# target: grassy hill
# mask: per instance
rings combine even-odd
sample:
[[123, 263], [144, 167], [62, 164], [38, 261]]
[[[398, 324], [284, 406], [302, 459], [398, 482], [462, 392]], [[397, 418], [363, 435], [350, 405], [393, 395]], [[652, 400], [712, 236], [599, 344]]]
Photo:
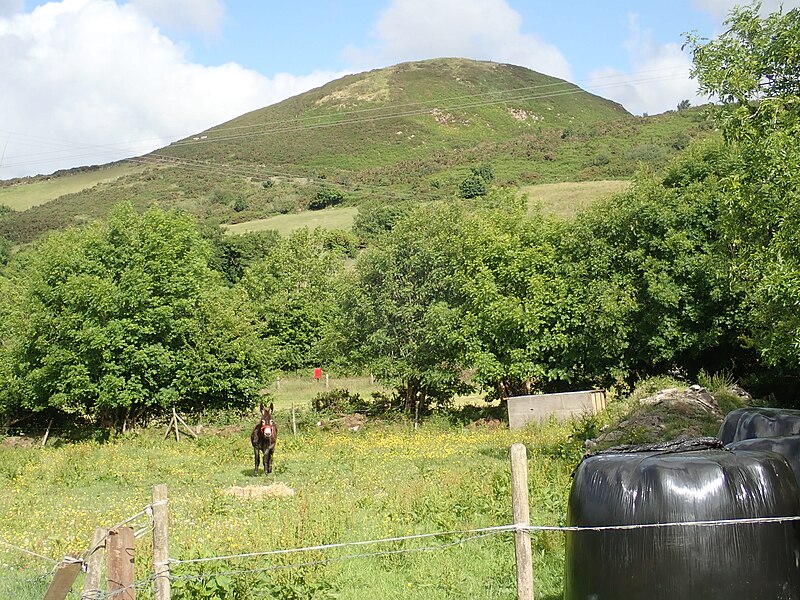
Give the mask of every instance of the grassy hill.
[[459, 59], [438, 59], [408, 63], [345, 77], [308, 92], [242, 116], [129, 162], [131, 171], [110, 179], [104, 169], [78, 171], [49, 178], [46, 187], [39, 177], [14, 186], [0, 188], [0, 202], [17, 210], [0, 217], [0, 235], [21, 244], [46, 231], [104, 217], [114, 204], [127, 200], [142, 208], [153, 204], [185, 210], [213, 222], [233, 225], [302, 211], [323, 186], [342, 192], [345, 206], [356, 206], [365, 199], [413, 199], [422, 201], [454, 196], [472, 167], [491, 163], [497, 185], [521, 187], [537, 184], [627, 179], [642, 164], [658, 168], [694, 138], [711, 134], [699, 108], [649, 117], [635, 117], [615, 103], [586, 92], [572, 84], [518, 66]]

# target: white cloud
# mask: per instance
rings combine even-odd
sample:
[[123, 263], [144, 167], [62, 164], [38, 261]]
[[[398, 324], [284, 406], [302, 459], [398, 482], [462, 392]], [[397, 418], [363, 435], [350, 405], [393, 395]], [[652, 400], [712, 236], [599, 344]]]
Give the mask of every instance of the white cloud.
[[690, 78], [691, 60], [688, 54], [676, 43], [659, 44], [654, 41], [650, 31], [640, 29], [636, 15], [630, 15], [629, 20], [631, 35], [624, 45], [629, 55], [631, 68], [629, 72], [608, 68], [599, 69], [591, 73], [589, 81], [584, 83], [583, 87], [593, 92], [622, 104], [627, 110], [635, 114], [655, 114], [676, 108], [679, 102], [687, 98], [693, 104], [703, 103], [708, 100], [697, 95], [697, 83]]
[[349, 57], [363, 64], [380, 65], [438, 57], [459, 57], [512, 63], [564, 79], [571, 79], [571, 72], [568, 62], [556, 47], [521, 31], [522, 19], [504, 0], [393, 0], [381, 14], [374, 32], [375, 46], [370, 49], [349, 49]]
[[24, 0], [0, 0], [0, 17], [12, 15], [21, 11], [24, 7]]
[[0, 19], [0, 81], [4, 82], [0, 100], [0, 179], [45, 172], [78, 165], [95, 164], [146, 153], [175, 139], [194, 133], [325, 83], [342, 73], [316, 72], [300, 77], [283, 74], [270, 79], [233, 63], [210, 68], [189, 62], [182, 47], [172, 42], [132, 5], [119, 5], [111, 0], [65, 0], [40, 6], [31, 12]]
[[207, 35], [218, 33], [224, 16], [224, 7], [221, 0], [129, 0], [131, 4], [144, 15], [159, 24], [185, 31], [195, 31]]

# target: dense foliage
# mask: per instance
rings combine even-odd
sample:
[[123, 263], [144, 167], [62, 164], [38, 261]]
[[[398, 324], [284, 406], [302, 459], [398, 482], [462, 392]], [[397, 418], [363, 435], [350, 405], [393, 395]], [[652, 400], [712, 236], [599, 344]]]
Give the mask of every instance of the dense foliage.
[[5, 283], [3, 377], [0, 381], [3, 409], [7, 419], [19, 418], [30, 412], [68, 415], [76, 421], [97, 421], [110, 425], [120, 425], [127, 419], [143, 419], [174, 405], [193, 411], [212, 406], [233, 407], [251, 403], [264, 376], [265, 356], [250, 327], [249, 307], [221, 285], [219, 275], [207, 267], [208, 250], [191, 218], [154, 209], [139, 216], [125, 204], [114, 211], [107, 223], [52, 235], [17, 256], [7, 270]]
[[724, 223], [726, 237], [732, 257], [731, 274], [734, 283], [744, 294], [752, 342], [769, 364], [795, 371], [800, 360], [800, 316], [797, 300], [800, 295], [800, 103], [800, 9], [776, 12], [764, 18], [759, 17], [760, 3], [735, 9], [727, 21], [728, 30], [717, 39], [704, 43], [690, 35], [688, 40], [694, 55], [694, 72], [704, 91], [721, 98], [722, 102], [718, 117], [727, 141], [739, 160], [738, 167], [724, 176], [722, 200], [726, 208]]
[[[725, 136], [698, 142], [675, 139], [682, 152], [663, 169], [640, 169], [630, 190], [585, 209], [572, 221], [528, 213], [516, 190], [503, 188], [488, 162], [469, 171], [485, 185], [466, 194], [453, 188], [443, 200], [424, 203], [377, 198], [361, 205], [352, 233], [302, 230], [284, 239], [271, 232], [233, 238], [185, 213], [124, 206], [113, 211], [106, 221], [53, 234], [4, 258], [0, 287], [0, 416], [8, 423], [35, 414], [114, 424], [148, 417], [175, 405], [191, 410], [251, 404], [273, 372], [322, 366], [369, 371], [391, 388], [407, 410], [425, 412], [473, 389], [497, 399], [520, 393], [630, 384], [639, 376], [676, 370], [690, 373], [726, 371], [744, 382], [762, 383], [761, 392], [777, 392], [776, 381], [794, 383], [800, 375], [800, 197], [800, 8], [761, 19], [756, 5], [733, 11], [727, 31], [711, 43], [688, 37], [701, 87], [723, 101], [712, 114]], [[315, 198], [325, 203], [341, 200], [338, 188], [327, 186]], [[280, 185], [269, 183], [247, 193], [273, 192]], [[584, 134], [578, 126], [561, 134], [571, 139]], [[219, 204], [236, 201], [212, 192]]]

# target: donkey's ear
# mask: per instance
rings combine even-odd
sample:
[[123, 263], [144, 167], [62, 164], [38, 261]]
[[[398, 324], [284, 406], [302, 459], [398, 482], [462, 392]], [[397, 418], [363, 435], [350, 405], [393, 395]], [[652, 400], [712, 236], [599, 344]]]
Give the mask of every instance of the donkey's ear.
[[273, 410], [273, 404], [274, 403], [270, 402], [269, 409], [270, 412], [273, 412], [274, 408]]
[[263, 402], [260, 402], [259, 407], [259, 412], [263, 412], [264, 411]]

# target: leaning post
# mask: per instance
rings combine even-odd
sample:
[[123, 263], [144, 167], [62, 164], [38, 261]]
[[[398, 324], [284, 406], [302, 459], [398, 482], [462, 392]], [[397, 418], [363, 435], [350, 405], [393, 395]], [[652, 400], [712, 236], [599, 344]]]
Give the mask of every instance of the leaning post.
[[171, 596], [168, 544], [168, 500], [166, 484], [157, 484], [152, 489], [153, 535], [154, 588], [154, 600], [170, 600]]
[[97, 527], [94, 532], [85, 560], [85, 566], [86, 572], [81, 600], [98, 600], [106, 596], [101, 590], [101, 579], [104, 553], [106, 546], [106, 540], [109, 534], [107, 529], [102, 527]]
[[524, 444], [516, 443], [511, 446], [510, 452], [512, 495], [512, 504], [514, 524], [517, 528], [515, 532], [515, 545], [517, 588], [517, 594], [518, 600], [534, 600], [532, 557], [530, 534], [526, 529], [529, 525], [529, 503], [528, 482], [527, 451]]

